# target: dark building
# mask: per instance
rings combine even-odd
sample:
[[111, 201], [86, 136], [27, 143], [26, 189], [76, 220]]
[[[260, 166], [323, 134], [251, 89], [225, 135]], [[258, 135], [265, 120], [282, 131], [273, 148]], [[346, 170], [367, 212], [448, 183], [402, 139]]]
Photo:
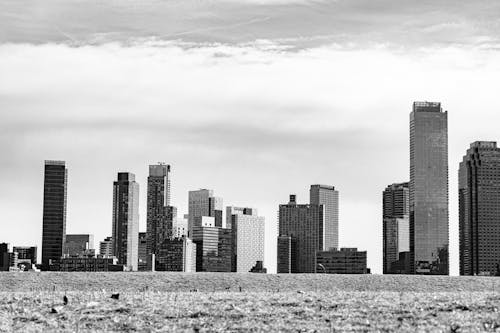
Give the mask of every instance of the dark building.
[[340, 251], [336, 249], [332, 249], [328, 251], [318, 251], [316, 257], [316, 273], [339, 274], [365, 274], [369, 273], [367, 266], [367, 251], [359, 251], [355, 248], [341, 248]]
[[64, 248], [63, 253], [64, 256], [83, 256], [88, 255], [92, 256], [95, 255], [94, 242], [94, 236], [90, 234], [67, 234]]
[[[295, 252], [295, 263], [292, 263], [288, 266], [296, 268], [292, 269], [292, 273], [315, 273], [315, 265], [316, 251], [324, 251], [324, 206], [311, 204], [296, 204], [296, 195], [290, 195], [290, 202], [279, 206], [279, 230], [278, 247], [287, 245], [282, 242], [280, 244], [280, 238], [288, 236], [295, 239], [295, 249], [290, 249], [289, 259], [294, 257], [290, 254]], [[286, 248], [278, 249], [278, 273], [287, 272], [282, 270], [285, 266], [282, 255]], [[293, 241], [288, 244], [292, 245]]]
[[387, 186], [383, 193], [383, 274], [411, 274], [411, 271], [401, 271], [401, 267], [406, 265], [400, 262], [400, 253], [409, 252], [409, 193], [408, 182], [404, 183], [397, 183]]
[[52, 260], [49, 267], [50, 271], [77, 272], [98, 272], [119, 271], [123, 271], [124, 267], [123, 265], [117, 265], [117, 258], [91, 257], [67, 257], [65, 258], [61, 258], [57, 260]]
[[147, 248], [147, 239], [146, 232], [139, 232], [138, 239], [138, 270], [141, 271], [146, 271], [148, 270], [147, 259], [148, 261]]
[[185, 237], [180, 238], [172, 238], [164, 241], [159, 248], [155, 258], [155, 270], [158, 271], [196, 272], [196, 245], [189, 239]]
[[170, 206], [170, 165], [159, 163], [158, 165], [149, 165], [149, 172], [147, 194], [147, 242], [148, 264], [148, 270], [152, 269], [151, 260], [151, 255], [155, 254], [164, 240], [169, 239], [172, 234], [173, 221], [176, 217], [177, 212], [175, 207]]
[[496, 275], [497, 267], [500, 263], [500, 150], [495, 142], [478, 141], [471, 144], [459, 166], [459, 242], [460, 264], [460, 275]]
[[59, 259], [63, 254], [63, 248], [66, 238], [66, 211], [67, 189], [67, 171], [64, 161], [45, 161], [44, 182], [43, 219], [42, 252], [42, 270], [49, 270], [49, 261]]
[[297, 258], [296, 260], [297, 252], [297, 248], [296, 239], [290, 236], [279, 236], [277, 243], [277, 273], [297, 273]]
[[214, 227], [205, 227], [195, 226], [193, 229], [193, 241], [196, 245], [196, 271], [211, 272], [232, 272], [232, 230], [230, 229]]
[[0, 243], [0, 271], [8, 271], [9, 269], [9, 245], [6, 243]]
[[414, 102], [413, 111], [410, 115], [410, 179], [409, 188], [410, 214], [410, 248], [411, 272], [417, 274], [449, 275], [449, 255], [448, 251], [449, 243], [448, 208], [448, 143], [447, 112], [443, 112], [440, 103], [428, 102]]
[[127, 270], [133, 271], [137, 271], [138, 267], [138, 240], [139, 218], [139, 185], [135, 180], [135, 176], [133, 173], [119, 172], [116, 180], [113, 184], [113, 205], [112, 228], [113, 254], [118, 260], [118, 264], [127, 266]]
[[23, 261], [29, 261], [32, 265], [36, 265], [37, 261], [37, 248], [36, 246], [32, 247], [17, 246], [13, 247], [13, 252], [17, 252], [18, 254], [18, 260]]

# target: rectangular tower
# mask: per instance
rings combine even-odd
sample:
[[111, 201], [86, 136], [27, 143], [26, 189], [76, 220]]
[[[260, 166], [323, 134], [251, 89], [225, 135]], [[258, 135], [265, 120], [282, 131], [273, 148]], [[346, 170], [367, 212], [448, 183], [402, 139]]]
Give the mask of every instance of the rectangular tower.
[[71, 257], [76, 256], [95, 255], [94, 242], [94, 236], [90, 234], [67, 234], [64, 248], [63, 255]]
[[500, 272], [500, 159], [500, 150], [495, 142], [486, 142], [482, 141], [472, 143], [459, 167], [459, 233], [460, 275], [494, 275]]
[[334, 186], [326, 185], [311, 185], [310, 192], [310, 204], [317, 205], [323, 205], [324, 215], [323, 226], [324, 234], [324, 250], [327, 250], [331, 248], [339, 248], [339, 193]]
[[410, 117], [410, 177], [409, 190], [410, 212], [410, 268], [413, 274], [424, 274], [449, 275], [449, 257], [448, 250], [449, 240], [448, 211], [448, 144], [447, 111], [443, 112], [440, 103], [430, 102], [415, 102]]
[[138, 240], [139, 218], [139, 185], [135, 180], [135, 176], [133, 173], [119, 172], [117, 180], [113, 185], [113, 219], [112, 230], [113, 252], [118, 260], [118, 264], [126, 266], [128, 270], [137, 271], [138, 267]]
[[45, 161], [44, 182], [43, 217], [42, 252], [42, 270], [49, 270], [49, 261], [52, 260], [60, 259], [63, 253], [63, 247], [65, 242], [66, 230], [66, 212], [67, 190], [67, 171], [64, 161]]
[[402, 271], [401, 268], [406, 266], [407, 263], [399, 262], [400, 254], [404, 252], [409, 252], [409, 185], [407, 181], [406, 183], [395, 183], [387, 186], [383, 193], [383, 274], [396, 274], [401, 273], [406, 274], [410, 274], [411, 272]]
[[202, 225], [201, 224], [202, 217], [214, 217], [216, 227], [223, 227], [223, 198], [213, 196], [213, 190], [203, 189], [199, 189], [201, 190], [189, 191], [188, 198], [188, 221], [189, 237], [192, 237], [193, 227]]

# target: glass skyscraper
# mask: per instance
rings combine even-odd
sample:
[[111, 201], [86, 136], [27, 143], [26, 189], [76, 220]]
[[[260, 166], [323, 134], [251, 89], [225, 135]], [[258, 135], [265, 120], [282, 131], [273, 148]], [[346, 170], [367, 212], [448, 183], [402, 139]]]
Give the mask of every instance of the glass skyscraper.
[[324, 225], [323, 241], [325, 250], [332, 248], [338, 249], [339, 245], [339, 234], [338, 230], [339, 226], [339, 193], [334, 186], [326, 185], [311, 185], [310, 190], [310, 204], [319, 205], [324, 205], [324, 217], [323, 221]]
[[138, 240], [139, 218], [139, 185], [135, 180], [135, 174], [120, 172], [117, 178], [113, 185], [113, 219], [112, 230], [113, 252], [118, 260], [118, 264], [126, 266], [128, 270], [134, 271], [138, 271]]
[[49, 260], [59, 260], [63, 253], [63, 247], [65, 243], [66, 227], [66, 211], [67, 189], [67, 171], [64, 161], [45, 161], [44, 180], [43, 218], [42, 251], [42, 270], [49, 270]]
[[495, 275], [500, 269], [500, 215], [500, 150], [495, 142], [473, 142], [467, 151], [459, 167], [459, 240], [460, 262], [460, 275]]
[[203, 189], [199, 189], [201, 190], [189, 191], [188, 196], [188, 228], [189, 237], [192, 237], [193, 233], [193, 228], [196, 226], [201, 226], [202, 217], [214, 217], [215, 227], [223, 227], [223, 198], [213, 196], [213, 190]]
[[409, 189], [410, 211], [410, 271], [415, 274], [426, 274], [449, 275], [449, 258], [448, 247], [449, 243], [448, 208], [448, 145], [447, 112], [443, 112], [440, 103], [432, 102], [415, 102], [410, 117], [410, 180]]

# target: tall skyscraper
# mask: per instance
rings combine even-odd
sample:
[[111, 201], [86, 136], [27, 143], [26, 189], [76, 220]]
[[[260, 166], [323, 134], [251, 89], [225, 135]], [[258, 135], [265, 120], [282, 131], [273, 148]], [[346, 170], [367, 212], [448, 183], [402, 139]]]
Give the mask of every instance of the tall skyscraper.
[[[315, 273], [316, 252], [325, 250], [324, 235], [324, 210], [324, 206], [315, 204], [297, 204], [295, 195], [290, 195], [290, 203], [279, 205], [279, 216], [278, 259], [278, 273], [286, 273], [279, 270], [286, 266], [293, 268], [291, 273]], [[286, 258], [289, 260], [296, 259], [295, 263], [291, 263], [285, 264], [280, 261]], [[288, 248], [280, 248], [280, 246], [285, 246]], [[290, 237], [287, 242], [285, 237]], [[295, 248], [290, 247], [295, 246]]]
[[222, 198], [213, 196], [213, 190], [201, 189], [194, 191], [189, 191], [188, 202], [189, 203], [188, 210], [188, 214], [189, 236], [192, 237], [193, 227], [196, 226], [200, 226], [201, 224], [202, 217], [206, 216], [215, 218], [215, 227], [223, 227], [222, 218], [223, 220], [223, 202]]
[[65, 242], [66, 230], [66, 211], [67, 189], [67, 171], [64, 161], [50, 161], [45, 161], [44, 180], [43, 220], [42, 249], [42, 270], [49, 270], [49, 260], [60, 259], [63, 253], [63, 247]]
[[234, 207], [227, 207], [226, 210], [230, 217], [230, 221], [225, 222], [231, 226], [233, 238], [232, 244], [233, 248], [232, 253], [232, 270], [236, 272], [247, 273], [256, 265], [257, 261], [264, 261], [265, 218], [257, 215], [257, 209]]
[[170, 165], [159, 163], [158, 165], [149, 165], [149, 171], [147, 195], [147, 248], [149, 268], [152, 268], [151, 255], [156, 254], [159, 247], [164, 240], [170, 238], [172, 231], [172, 222], [176, 217], [176, 211], [175, 207], [170, 206], [171, 195], [170, 190], [171, 177], [170, 173], [171, 169]]
[[139, 218], [139, 185], [135, 180], [135, 176], [133, 173], [119, 172], [117, 179], [113, 185], [113, 219], [112, 230], [113, 252], [118, 260], [118, 264], [126, 266], [128, 270], [137, 271], [138, 267], [138, 240]]
[[404, 261], [408, 255], [409, 251], [409, 184], [407, 183], [397, 183], [387, 186], [383, 193], [383, 274], [410, 274], [408, 265], [411, 264]]
[[495, 142], [478, 141], [471, 144], [459, 166], [459, 240], [460, 262], [460, 275], [495, 275], [500, 269], [500, 221], [500, 150]]
[[94, 236], [90, 234], [67, 234], [63, 252], [63, 255], [66, 256], [72, 257], [74, 256], [95, 255], [94, 242]]
[[443, 112], [440, 103], [430, 102], [415, 102], [410, 117], [410, 177], [409, 190], [410, 212], [410, 268], [412, 273], [421, 274], [449, 275], [449, 255], [448, 251], [449, 243], [448, 208], [448, 145], [447, 112]]
[[317, 205], [323, 205], [324, 215], [323, 225], [324, 249], [339, 248], [339, 234], [338, 230], [339, 226], [339, 193], [334, 186], [324, 185], [311, 185], [310, 192], [310, 204]]

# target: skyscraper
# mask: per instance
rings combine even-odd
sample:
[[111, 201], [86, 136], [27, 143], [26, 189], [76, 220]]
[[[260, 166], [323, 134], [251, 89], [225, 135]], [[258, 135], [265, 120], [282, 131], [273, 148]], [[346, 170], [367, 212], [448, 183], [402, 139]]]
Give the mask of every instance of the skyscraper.
[[[291, 273], [315, 273], [316, 252], [325, 250], [324, 243], [324, 216], [323, 205], [311, 204], [297, 204], [295, 195], [290, 195], [290, 200], [288, 204], [283, 204], [279, 206], [279, 211], [278, 259], [278, 273], [285, 273], [279, 269], [286, 267], [292, 267]], [[286, 258], [289, 260], [296, 259], [295, 263], [292, 262], [287, 264], [280, 262]], [[284, 246], [288, 248], [279, 248], [281, 246]]]
[[264, 255], [265, 221], [264, 217], [258, 216], [256, 209], [249, 208], [227, 207], [226, 211], [230, 216], [230, 221], [225, 223], [231, 226], [233, 238], [232, 244], [233, 248], [232, 253], [232, 270], [236, 272], [247, 273], [255, 266], [257, 261], [264, 262]]
[[223, 202], [222, 198], [213, 196], [213, 190], [203, 189], [199, 189], [201, 190], [189, 191], [188, 202], [188, 214], [189, 236], [192, 237], [193, 227], [196, 226], [200, 226], [202, 217], [206, 216], [215, 218], [215, 227], [222, 227], [223, 209]]
[[112, 230], [113, 252], [118, 260], [118, 264], [126, 266], [128, 270], [137, 271], [138, 267], [138, 240], [139, 218], [139, 185], [135, 180], [135, 176], [133, 173], [119, 172], [117, 179], [113, 185], [113, 219]]
[[471, 144], [459, 166], [459, 240], [460, 262], [460, 275], [495, 275], [500, 268], [500, 220], [500, 150], [495, 142], [478, 141]]
[[170, 173], [171, 169], [169, 165], [162, 163], [149, 166], [149, 171], [147, 195], [147, 248], [149, 268], [151, 268], [151, 255], [156, 254], [159, 247], [164, 240], [170, 238], [172, 231], [172, 222], [176, 215], [176, 209], [170, 205], [170, 189], [171, 177]]
[[67, 189], [67, 171], [64, 161], [50, 161], [45, 161], [44, 182], [43, 219], [42, 250], [42, 270], [49, 270], [49, 260], [60, 259], [63, 253], [63, 247], [65, 242], [66, 230], [66, 211]]
[[339, 226], [339, 193], [334, 186], [324, 185], [311, 185], [310, 190], [310, 204], [317, 205], [324, 205], [324, 219], [323, 221], [324, 225], [323, 229], [324, 245], [324, 249], [339, 248], [339, 234], [338, 230]]
[[399, 273], [410, 274], [409, 270], [404, 269], [410, 264], [404, 261], [405, 255], [407, 258], [409, 251], [409, 184], [407, 183], [397, 183], [387, 186], [383, 193], [383, 274], [397, 274]]
[[213, 226], [195, 226], [193, 229], [193, 234], [192, 239], [196, 246], [196, 271], [211, 272], [232, 272], [232, 230]]
[[449, 271], [449, 260], [448, 247], [449, 243], [448, 208], [448, 148], [447, 111], [443, 112], [440, 103], [430, 102], [415, 102], [410, 117], [410, 177], [409, 190], [410, 212], [410, 268], [412, 273], [423, 274], [448, 275]]

